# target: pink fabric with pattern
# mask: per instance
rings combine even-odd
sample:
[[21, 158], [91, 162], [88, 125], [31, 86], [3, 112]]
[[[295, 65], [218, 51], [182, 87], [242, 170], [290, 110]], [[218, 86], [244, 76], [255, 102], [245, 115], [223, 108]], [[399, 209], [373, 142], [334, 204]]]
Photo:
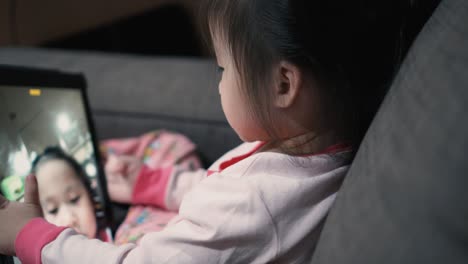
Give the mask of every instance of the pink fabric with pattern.
[[128, 155], [135, 156], [141, 158], [145, 165], [151, 168], [156, 168], [170, 166], [176, 164], [183, 164], [189, 155], [196, 158], [190, 160], [192, 160], [199, 168], [201, 165], [198, 158], [194, 154], [196, 147], [189, 139], [182, 135], [162, 130], [147, 133], [139, 137], [131, 138], [104, 140], [101, 144], [101, 150], [105, 157], [107, 154]]
[[[188, 170], [194, 170], [201, 167], [201, 163], [195, 152], [195, 145], [183, 135], [161, 130], [148, 133], [139, 137], [107, 140], [101, 143], [101, 151], [105, 160], [107, 154], [122, 155], [131, 155], [140, 158], [149, 169], [156, 169], [165, 168], [177, 165]], [[127, 215], [124, 221], [119, 228], [115, 237], [115, 244], [119, 245], [127, 243], [137, 243], [146, 233], [159, 231], [163, 229], [171, 219], [175, 217], [177, 213], [168, 211], [164, 209], [151, 206], [133, 205], [129, 210]]]

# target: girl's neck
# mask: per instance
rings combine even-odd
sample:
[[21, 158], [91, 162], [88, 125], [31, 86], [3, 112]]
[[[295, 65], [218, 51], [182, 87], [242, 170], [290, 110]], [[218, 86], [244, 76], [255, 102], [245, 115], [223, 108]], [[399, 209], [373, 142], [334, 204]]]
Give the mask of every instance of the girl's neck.
[[263, 147], [258, 150], [258, 152], [274, 152], [297, 156], [306, 155], [310, 155], [322, 152], [322, 151], [331, 146], [340, 143], [342, 143], [335, 133], [331, 132], [318, 134], [313, 132], [308, 132], [303, 134], [293, 137], [287, 139], [271, 141], [267, 142]]

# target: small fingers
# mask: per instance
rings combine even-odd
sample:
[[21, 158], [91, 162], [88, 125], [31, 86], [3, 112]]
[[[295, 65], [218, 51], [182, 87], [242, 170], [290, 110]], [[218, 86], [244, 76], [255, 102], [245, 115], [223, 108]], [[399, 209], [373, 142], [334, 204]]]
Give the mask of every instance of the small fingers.
[[38, 187], [36, 178], [34, 174], [31, 174], [26, 177], [25, 196], [25, 203], [35, 204], [36, 205], [40, 205]]

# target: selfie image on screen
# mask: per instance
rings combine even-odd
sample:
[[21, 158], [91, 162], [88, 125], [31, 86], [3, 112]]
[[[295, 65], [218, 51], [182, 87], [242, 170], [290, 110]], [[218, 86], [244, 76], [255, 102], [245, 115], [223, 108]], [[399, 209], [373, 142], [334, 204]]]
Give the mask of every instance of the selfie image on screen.
[[80, 89], [41, 88], [25, 87], [9, 87], [1, 86], [0, 94], [0, 193], [11, 201], [20, 201], [24, 200], [25, 180], [30, 173], [35, 174], [38, 184], [39, 198], [45, 219], [55, 225], [71, 227], [79, 233], [91, 238], [98, 236], [101, 220], [104, 216], [102, 194], [97, 180], [100, 172], [90, 131], [86, 117], [86, 112]]

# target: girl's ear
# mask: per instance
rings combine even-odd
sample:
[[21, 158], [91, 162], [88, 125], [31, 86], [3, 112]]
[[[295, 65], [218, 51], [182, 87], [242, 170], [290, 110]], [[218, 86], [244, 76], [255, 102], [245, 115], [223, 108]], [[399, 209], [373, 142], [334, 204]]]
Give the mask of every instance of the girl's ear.
[[298, 96], [303, 83], [303, 78], [301, 70], [295, 65], [291, 63], [285, 61], [281, 61], [275, 73], [274, 79], [276, 80], [274, 90], [274, 106], [280, 108], [289, 108], [294, 102]]

